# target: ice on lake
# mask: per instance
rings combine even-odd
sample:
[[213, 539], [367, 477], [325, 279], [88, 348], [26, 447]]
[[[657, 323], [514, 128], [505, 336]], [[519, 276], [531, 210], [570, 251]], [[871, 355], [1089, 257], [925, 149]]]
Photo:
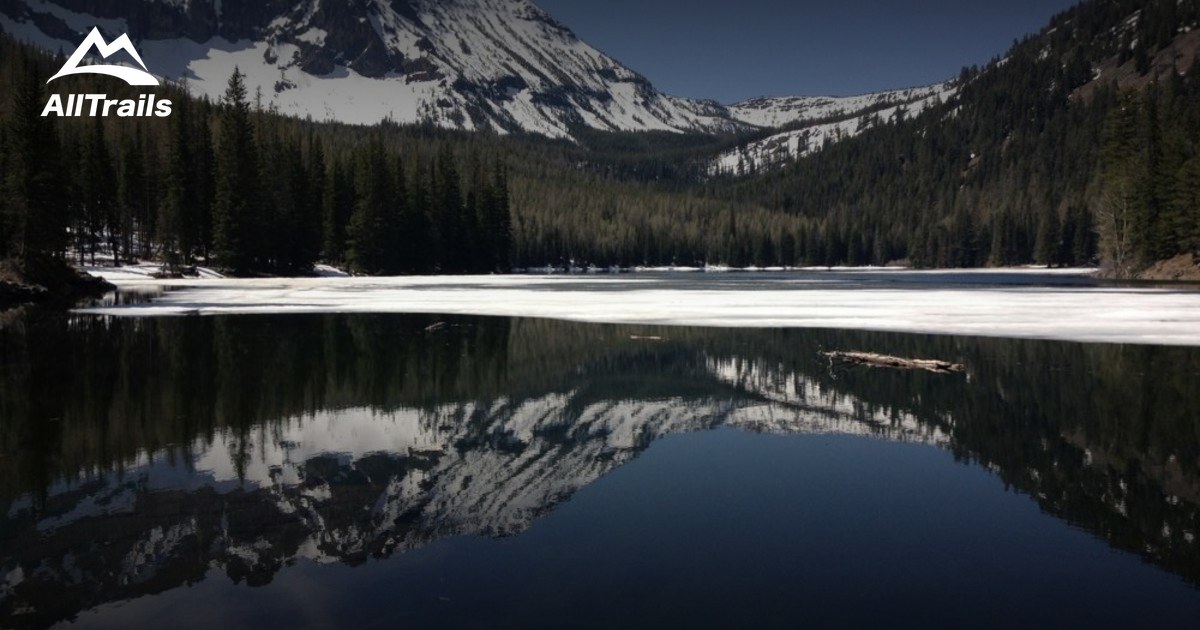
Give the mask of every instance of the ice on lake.
[[875, 271], [752, 273], [658, 273], [611, 275], [535, 275], [435, 276], [383, 278], [351, 277], [153, 280], [114, 273], [109, 279], [123, 289], [162, 291], [146, 302], [88, 307], [80, 312], [116, 316], [134, 316], [308, 313], [412, 313], [551, 318], [578, 322], [757, 328], [825, 328], [1112, 343], [1200, 346], [1200, 290], [1189, 286], [1149, 287], [1097, 282], [1080, 271], [1016, 270], [994, 271]]

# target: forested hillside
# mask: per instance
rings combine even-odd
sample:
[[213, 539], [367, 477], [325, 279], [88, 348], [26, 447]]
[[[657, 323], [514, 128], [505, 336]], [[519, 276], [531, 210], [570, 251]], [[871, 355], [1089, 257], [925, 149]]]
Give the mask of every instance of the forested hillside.
[[[87, 263], [99, 252], [113, 252], [119, 261], [158, 259], [180, 268], [203, 262], [239, 274], [305, 274], [319, 260], [364, 273], [487, 272], [527, 266], [586, 264], [622, 265], [717, 262], [739, 241], [765, 242], [781, 227], [792, 230], [794, 219], [701, 197], [695, 188], [706, 156], [730, 146], [737, 139], [675, 134], [585, 134], [580, 144], [537, 136], [458, 132], [427, 126], [384, 124], [370, 127], [320, 123], [281, 116], [263, 107], [233, 79], [219, 103], [187, 97], [185, 85], [160, 89], [159, 96], [175, 102], [170, 118], [41, 118], [49, 92], [43, 84], [62, 61], [0, 36], [0, 81], [13, 87], [0, 104], [0, 163], [6, 165], [0, 218], [0, 257], [54, 256]], [[117, 99], [137, 96], [126, 87], [108, 79], [74, 78], [54, 83], [57, 92], [106, 93]]]
[[1057, 16], [1041, 34], [1024, 39], [987, 67], [963, 69], [958, 99], [909, 121], [877, 128], [777, 172], [712, 187], [716, 194], [738, 203], [757, 203], [804, 219], [801, 231], [793, 236], [802, 262], [867, 264], [905, 258], [920, 266], [967, 266], [1020, 264], [1090, 264], [1098, 256], [1117, 274], [1126, 275], [1157, 260], [1200, 250], [1200, 204], [1196, 203], [1200, 168], [1200, 36], [1197, 3], [1172, 0], [1093, 0]]
[[[172, 99], [175, 109], [169, 118], [40, 117], [47, 95], [42, 86], [53, 61], [9, 41], [2, 43], [3, 80], [14, 87], [3, 111], [3, 193], [0, 197], [0, 257], [13, 256], [25, 262], [41, 256], [57, 256], [88, 263], [102, 251], [121, 261], [156, 258], [177, 269], [205, 261], [237, 274], [308, 274], [320, 258], [366, 273], [463, 272], [507, 269], [511, 245], [507, 181], [502, 157], [497, 151], [438, 142], [416, 142], [412, 133], [402, 152], [389, 129], [380, 129], [368, 138], [278, 116], [253, 105], [238, 74], [231, 77], [225, 98], [218, 104], [188, 98], [181, 87], [167, 88], [158, 96]], [[76, 80], [70, 86], [84, 93], [113, 90], [112, 81]]]
[[1042, 33], [1017, 42], [1005, 55], [982, 68], [965, 68], [956, 80], [957, 96], [914, 117], [879, 125], [777, 170], [741, 177], [709, 175], [715, 156], [769, 132], [746, 136], [580, 132], [574, 140], [384, 124], [368, 127], [314, 122], [277, 115], [233, 76], [220, 103], [188, 97], [186, 84], [161, 88], [155, 93], [176, 105], [170, 118], [40, 117], [49, 92], [95, 92], [136, 99], [136, 93], [113, 79], [71, 78], [44, 84], [63, 61], [0, 37], [0, 133], [0, 257], [26, 261], [39, 257], [88, 262], [102, 252], [121, 260], [158, 259], [177, 269], [205, 263], [239, 275], [308, 273], [321, 260], [367, 274], [488, 272], [548, 265], [880, 265], [903, 261], [927, 267], [1103, 263], [1115, 275], [1130, 275], [1160, 260], [1200, 251], [1200, 13], [1195, 2], [1093, 0], [1057, 16]]

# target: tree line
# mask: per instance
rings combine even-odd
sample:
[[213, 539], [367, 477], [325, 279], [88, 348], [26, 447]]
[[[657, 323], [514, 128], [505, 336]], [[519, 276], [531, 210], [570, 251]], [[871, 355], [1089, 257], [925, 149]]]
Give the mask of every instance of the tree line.
[[[172, 99], [175, 111], [169, 119], [40, 119], [46, 96], [42, 83], [59, 61], [0, 35], [0, 76], [14, 87], [8, 99], [0, 99], [1, 159], [25, 165], [28, 172], [7, 177], [0, 231], [0, 258], [34, 252], [90, 264], [103, 251], [119, 261], [160, 260], [175, 270], [205, 263], [239, 275], [306, 273], [317, 260], [363, 273], [456, 273], [567, 265], [774, 264], [792, 260], [788, 246], [775, 243], [778, 234], [802, 231], [800, 219], [754, 205], [729, 204], [698, 188], [698, 176], [710, 153], [727, 147], [732, 138], [622, 134], [585, 134], [579, 143], [519, 134], [504, 136], [386, 123], [366, 128], [278, 116], [234, 76], [220, 102], [188, 96], [186, 85], [164, 87], [159, 97]], [[122, 93], [124, 88], [83, 77], [71, 78], [71, 90]], [[27, 223], [44, 231], [40, 241], [16, 230]]]
[[1091, 0], [1061, 14], [1040, 34], [1023, 39], [987, 66], [963, 68], [956, 97], [919, 115], [876, 126], [784, 167], [741, 177], [708, 177], [710, 160], [745, 137], [581, 132], [574, 142], [524, 134], [469, 133], [418, 125], [352, 126], [282, 117], [234, 80], [220, 103], [186, 96], [186, 85], [163, 90], [177, 103], [171, 119], [113, 123], [86, 119], [39, 119], [41, 82], [55, 61], [0, 36], [0, 77], [15, 87], [0, 104], [0, 165], [4, 165], [0, 258], [44, 250], [85, 260], [102, 249], [124, 260], [157, 258], [177, 268], [207, 262], [237, 273], [305, 273], [315, 260], [348, 267], [360, 273], [460, 273], [549, 266], [724, 265], [737, 266], [881, 265], [902, 262], [923, 267], [1101, 264], [1126, 275], [1154, 262], [1197, 249], [1196, 156], [1200, 149], [1200, 65], [1176, 66], [1174, 49], [1200, 21], [1195, 4], [1164, 0]]
[[[703, 177], [702, 168], [737, 139], [675, 140], [648, 147], [622, 135], [584, 134], [581, 147], [559, 149], [570, 168], [553, 168], [515, 183], [518, 264], [713, 264], [773, 266], [879, 265], [898, 263], [937, 268], [1022, 265], [1077, 266], [1102, 265], [1115, 275], [1130, 275], [1162, 258], [1198, 251], [1191, 234], [1200, 226], [1200, 206], [1192, 192], [1194, 157], [1200, 149], [1200, 66], [1189, 61], [1187, 33], [1200, 25], [1200, 8], [1171, 0], [1091, 0], [1056, 16], [1042, 32], [1015, 42], [1010, 50], [983, 67], [965, 67], [957, 80], [958, 96], [918, 115], [880, 124], [779, 169], [761, 170], [748, 176]], [[1138, 250], [1118, 260], [1107, 198], [1121, 169], [1143, 178], [1125, 231], [1158, 235], [1154, 247], [1127, 238], [1125, 247]], [[1139, 108], [1125, 124], [1124, 141], [1113, 140], [1115, 112]]]
[[47, 258], [96, 263], [98, 256], [111, 256], [114, 263], [157, 259], [174, 271], [204, 263], [238, 275], [305, 275], [321, 260], [365, 274], [484, 273], [508, 270], [513, 245], [508, 172], [498, 153], [431, 141], [410, 152], [379, 134], [354, 141], [332, 142], [333, 132], [310, 122], [283, 118], [248, 95], [241, 72], [235, 71], [220, 103], [189, 97], [185, 85], [165, 89], [174, 102], [174, 114], [166, 120], [41, 117], [47, 95], [42, 83], [50, 66], [45, 56], [4, 39], [0, 72], [13, 88], [0, 113], [0, 259], [12, 258], [28, 265]]
[[1106, 126], [1102, 159], [1102, 182], [1097, 210], [1098, 228], [1102, 253], [1119, 273], [1125, 274], [1180, 254], [1200, 255], [1200, 111], [1195, 105], [1200, 100], [1200, 66], [1198, 62], [1189, 81], [1179, 76], [1163, 84], [1153, 83], [1146, 90], [1126, 92], [1110, 113]]
[[[777, 171], [713, 184], [713, 195], [802, 218], [809, 233], [796, 241], [801, 258], [818, 263], [882, 264], [899, 258], [925, 268], [1023, 264], [1070, 265], [1102, 264], [1117, 274], [1131, 274], [1155, 261], [1190, 252], [1200, 253], [1192, 235], [1200, 224], [1200, 204], [1195, 203], [1193, 160], [1200, 148], [1200, 67], [1173, 47], [1187, 48], [1186, 34], [1200, 22], [1197, 5], [1166, 0], [1092, 0], [1058, 15], [1041, 34], [1025, 38], [984, 68], [966, 67], [958, 78], [959, 95], [946, 104], [890, 125], [878, 126]], [[1127, 225], [1113, 227], [1111, 198], [1127, 198]]]

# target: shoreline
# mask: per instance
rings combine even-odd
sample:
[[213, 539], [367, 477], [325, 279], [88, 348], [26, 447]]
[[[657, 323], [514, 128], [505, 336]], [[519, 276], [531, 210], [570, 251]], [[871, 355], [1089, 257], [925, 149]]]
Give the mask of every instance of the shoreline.
[[1200, 346], [1200, 291], [1106, 283], [1086, 277], [1041, 274], [1027, 270], [1016, 273], [967, 274], [943, 272], [831, 275], [814, 274], [743, 276], [735, 281], [693, 274], [605, 276], [584, 275], [430, 276], [397, 277], [208, 279], [120, 282], [131, 293], [147, 288], [144, 300], [135, 299], [76, 309], [76, 313], [121, 317], [320, 314], [423, 314], [537, 318], [594, 323], [729, 328], [834, 328], [923, 334], [1038, 339], [1092, 343]]

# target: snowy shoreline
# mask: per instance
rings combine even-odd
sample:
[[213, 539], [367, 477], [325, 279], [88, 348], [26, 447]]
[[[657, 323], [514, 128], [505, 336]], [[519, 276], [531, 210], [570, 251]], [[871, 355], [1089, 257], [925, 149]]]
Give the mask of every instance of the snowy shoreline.
[[146, 302], [77, 309], [78, 313], [131, 317], [196, 315], [339, 313], [406, 313], [546, 318], [595, 323], [762, 328], [841, 328], [897, 332], [1111, 343], [1200, 346], [1200, 291], [1099, 285], [1076, 270], [973, 270], [968, 272], [856, 270], [852, 273], [798, 273], [703, 276], [692, 274], [452, 276], [153, 280], [149, 278], [110, 277], [110, 281], [127, 290], [163, 290]]

